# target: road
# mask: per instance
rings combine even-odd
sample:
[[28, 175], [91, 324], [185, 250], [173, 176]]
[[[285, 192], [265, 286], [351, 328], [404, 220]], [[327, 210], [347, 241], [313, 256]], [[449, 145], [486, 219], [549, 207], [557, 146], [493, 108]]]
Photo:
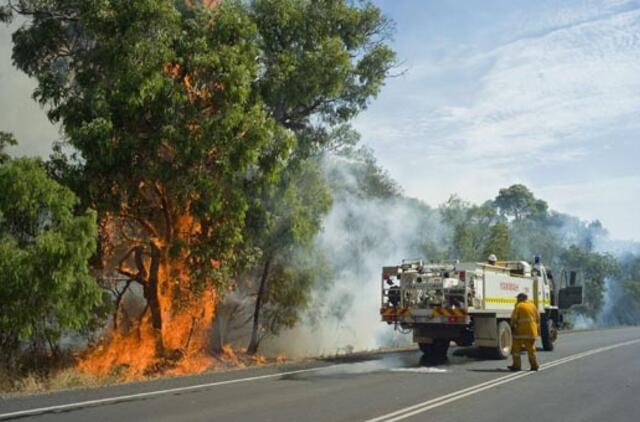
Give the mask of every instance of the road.
[[505, 370], [507, 361], [480, 360], [472, 348], [450, 349], [448, 362], [432, 366], [423, 364], [417, 351], [373, 355], [359, 360], [313, 362], [124, 385], [92, 390], [71, 391], [0, 400], [0, 420], [69, 421], [354, 421], [380, 422], [429, 420], [441, 422], [458, 421], [488, 422], [515, 419], [519, 421], [638, 421], [637, 407], [640, 397], [640, 327], [632, 327], [562, 334], [554, 352], [539, 352], [542, 371], [510, 373]]

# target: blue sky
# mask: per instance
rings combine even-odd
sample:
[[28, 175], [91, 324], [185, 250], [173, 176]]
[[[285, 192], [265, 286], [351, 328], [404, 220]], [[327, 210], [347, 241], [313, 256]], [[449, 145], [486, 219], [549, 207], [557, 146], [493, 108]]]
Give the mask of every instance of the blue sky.
[[[389, 80], [377, 100], [354, 122], [365, 143], [375, 151], [380, 162], [403, 187], [406, 193], [437, 206], [454, 193], [470, 201], [479, 202], [495, 196], [499, 188], [523, 182], [554, 208], [589, 220], [601, 219], [614, 238], [640, 240], [640, 158], [640, 0], [579, 1], [481, 0], [470, 1], [420, 0], [374, 0], [396, 24], [394, 46], [405, 74]], [[10, 59], [10, 30], [0, 25], [0, 128], [15, 132], [22, 144], [17, 152], [46, 155], [58, 134], [29, 96], [34, 83], [11, 67]]]
[[365, 143], [373, 148], [380, 162], [403, 187], [408, 195], [420, 198], [433, 205], [442, 204], [453, 192], [470, 201], [479, 202], [495, 196], [499, 188], [515, 183], [524, 183], [554, 208], [589, 220], [600, 219], [609, 229], [613, 238], [640, 240], [640, 224], [635, 220], [640, 214], [640, 50], [640, 1], [455, 1], [377, 0], [377, 4], [396, 22], [394, 47], [406, 72], [403, 76], [389, 80], [380, 96], [356, 122]]

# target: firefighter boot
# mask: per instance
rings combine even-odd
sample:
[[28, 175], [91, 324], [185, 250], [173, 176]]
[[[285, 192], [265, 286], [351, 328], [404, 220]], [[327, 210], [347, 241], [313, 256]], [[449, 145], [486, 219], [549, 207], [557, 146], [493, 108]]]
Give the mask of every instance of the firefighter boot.
[[513, 360], [513, 364], [510, 366], [508, 366], [508, 369], [512, 371], [520, 371], [521, 369], [521, 358], [520, 354], [513, 354], [512, 356]]
[[534, 354], [529, 354], [529, 359], [530, 367], [531, 371], [538, 371], [539, 369], [539, 365], [537, 359], [537, 357], [534, 352]]

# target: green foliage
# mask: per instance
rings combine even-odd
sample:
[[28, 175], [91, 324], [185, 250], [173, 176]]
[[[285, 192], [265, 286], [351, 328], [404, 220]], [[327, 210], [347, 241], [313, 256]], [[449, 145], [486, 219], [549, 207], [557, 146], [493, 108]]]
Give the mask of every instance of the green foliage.
[[508, 225], [502, 222], [498, 222], [490, 228], [487, 241], [484, 247], [483, 256], [487, 257], [494, 253], [499, 260], [509, 260], [511, 257], [511, 240], [512, 242], [510, 231]]
[[[385, 42], [391, 25], [376, 6], [344, 0], [291, 0], [223, 1], [211, 10], [196, 2], [159, 0], [93, 2], [24, 0], [10, 3], [13, 10], [29, 19], [14, 35], [13, 63], [39, 82], [33, 96], [47, 109], [51, 120], [62, 124], [66, 142], [78, 152], [77, 157], [66, 157], [57, 150], [49, 171], [74, 188], [84, 202], [97, 209], [101, 217], [118, 218], [122, 223], [116, 238], [127, 245], [111, 245], [100, 250], [135, 250], [154, 260], [165, 253], [174, 258], [187, 256], [195, 287], [199, 280], [225, 280], [210, 264], [212, 260], [222, 263], [220, 270], [243, 268], [235, 258], [252, 256], [256, 266], [294, 245], [308, 244], [320, 227], [320, 216], [328, 211], [329, 197], [306, 161], [326, 150], [353, 144], [356, 140], [347, 123], [377, 94], [396, 57]], [[185, 214], [196, 219], [199, 230], [188, 233], [176, 224]], [[151, 275], [138, 265], [137, 273], [122, 273], [145, 285]], [[2, 9], [2, 20], [10, 20], [9, 9]]]
[[10, 156], [5, 152], [5, 148], [9, 146], [14, 146], [18, 144], [15, 138], [12, 134], [0, 131], [0, 165], [9, 160]]
[[605, 281], [608, 277], [615, 277], [619, 274], [620, 270], [617, 262], [613, 256], [589, 251], [572, 244], [562, 252], [560, 259], [563, 267], [568, 269], [579, 270], [584, 274], [585, 282], [585, 300], [587, 308], [591, 314], [591, 316], [595, 316], [602, 306]]
[[640, 304], [640, 258], [639, 254], [634, 256], [629, 256], [623, 259], [621, 271], [624, 281], [626, 290], [631, 296], [636, 303]]
[[[283, 254], [288, 254], [292, 248], [306, 247], [320, 229], [322, 219], [331, 207], [330, 194], [318, 167], [318, 158], [323, 152], [353, 146], [358, 140], [358, 136], [347, 123], [367, 105], [369, 100], [377, 94], [396, 57], [386, 44], [390, 24], [377, 7], [365, 3], [358, 5], [348, 1], [258, 0], [251, 3], [250, 12], [259, 32], [260, 60], [263, 71], [255, 85], [271, 117], [295, 136], [296, 142], [291, 148], [287, 163], [275, 188], [251, 185], [247, 191], [250, 201], [245, 228], [245, 250], [258, 250], [261, 256], [248, 271], [257, 274], [257, 295], [251, 350], [257, 349], [260, 307], [270, 298], [270, 316], [281, 299], [284, 311], [289, 297], [307, 294], [286, 289], [311, 289], [311, 284], [277, 283], [272, 277], [290, 281], [294, 274], [283, 269], [276, 274], [276, 264]], [[268, 317], [270, 330], [276, 329], [278, 318]]]
[[[297, 249], [308, 249], [311, 242], [320, 229], [324, 217], [331, 207], [331, 196], [319, 168], [319, 163], [315, 160], [306, 160], [283, 174], [279, 184], [265, 193], [258, 206], [252, 207], [248, 215], [248, 221], [245, 229], [247, 244], [257, 249], [261, 255], [253, 268], [249, 266], [249, 272], [256, 275], [249, 278], [254, 282], [244, 287], [257, 292], [254, 314], [254, 321], [252, 341], [248, 349], [254, 354], [262, 337], [278, 332], [283, 327], [290, 327], [298, 318], [298, 311], [292, 308], [297, 304], [301, 309], [306, 306], [314, 278], [309, 276], [304, 269], [296, 269], [296, 264], [286, 259]], [[260, 330], [263, 335], [257, 335]]]
[[307, 160], [283, 173], [277, 185], [268, 187], [264, 192], [262, 196], [254, 198], [254, 205], [249, 209], [245, 231], [246, 245], [259, 249], [263, 257], [261, 263], [284, 251], [295, 247], [306, 246], [311, 242], [321, 227], [322, 221], [332, 204], [331, 195], [326, 185], [317, 160]]
[[22, 342], [29, 340], [30, 344], [37, 346], [46, 342], [53, 348], [62, 333], [68, 330], [79, 331], [87, 328], [96, 315], [94, 313], [101, 303], [101, 293], [89, 272], [88, 261], [96, 249], [96, 215], [92, 211], [76, 217], [73, 212], [79, 201], [72, 192], [49, 178], [41, 162], [33, 159], [15, 159], [0, 167], [0, 274], [0, 349], [9, 360], [17, 353]]
[[[502, 227], [494, 228], [501, 220], [492, 204], [488, 202], [482, 205], [472, 205], [463, 201], [456, 196], [452, 196], [439, 210], [444, 222], [453, 228], [453, 235], [450, 248], [452, 257], [466, 261], [485, 261], [489, 254], [496, 254], [500, 260], [504, 258], [497, 251], [486, 252], [494, 247], [498, 248], [502, 252], [508, 252], [510, 247], [504, 247], [505, 234], [500, 231]], [[507, 253], [505, 257], [511, 255]]]
[[327, 175], [328, 182], [333, 192], [340, 197], [348, 197], [364, 199], [389, 199], [394, 198], [399, 199], [401, 195], [401, 188], [378, 163], [372, 151], [366, 147], [347, 147], [339, 151], [334, 158], [339, 161], [340, 165], [332, 166]]
[[278, 335], [282, 329], [289, 329], [294, 327], [311, 304], [311, 299], [313, 288], [318, 286], [331, 272], [316, 249], [309, 247], [293, 252], [283, 258], [273, 266], [269, 280], [270, 285], [264, 299], [263, 312], [261, 316], [263, 330], [262, 337]]
[[502, 215], [508, 216], [518, 220], [528, 217], [545, 216], [548, 209], [548, 204], [544, 201], [535, 198], [531, 191], [525, 186], [521, 184], [517, 184], [507, 188], [501, 189], [497, 197], [495, 198], [494, 203]]
[[463, 261], [470, 261], [479, 260], [479, 259], [473, 245], [473, 234], [470, 226], [463, 224], [459, 224], [455, 226], [452, 242], [452, 256]]
[[12, 21], [13, 16], [10, 7], [7, 5], [3, 5], [5, 6], [0, 6], [0, 22], [4, 22], [9, 23]]
[[[260, 35], [264, 75], [258, 82], [261, 94], [276, 120], [308, 139], [314, 139], [317, 146], [324, 146], [328, 133], [322, 124], [314, 125], [314, 120], [332, 126], [347, 122], [366, 106], [371, 97], [377, 94], [395, 60], [395, 55], [386, 43], [390, 30], [390, 23], [382, 14], [380, 9], [369, 3], [356, 3], [344, 0], [255, 0], [251, 9]], [[304, 153], [312, 149], [303, 147]]]

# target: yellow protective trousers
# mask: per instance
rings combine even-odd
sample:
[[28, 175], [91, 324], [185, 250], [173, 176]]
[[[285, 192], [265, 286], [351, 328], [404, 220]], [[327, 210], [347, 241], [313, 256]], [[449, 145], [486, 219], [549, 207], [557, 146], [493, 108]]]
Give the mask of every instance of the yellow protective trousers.
[[535, 344], [535, 339], [521, 339], [515, 338], [512, 345], [512, 349], [513, 367], [517, 369], [521, 369], [521, 362], [520, 353], [523, 348], [527, 351], [529, 362], [532, 369], [538, 369], [539, 367], [536, 355]]

